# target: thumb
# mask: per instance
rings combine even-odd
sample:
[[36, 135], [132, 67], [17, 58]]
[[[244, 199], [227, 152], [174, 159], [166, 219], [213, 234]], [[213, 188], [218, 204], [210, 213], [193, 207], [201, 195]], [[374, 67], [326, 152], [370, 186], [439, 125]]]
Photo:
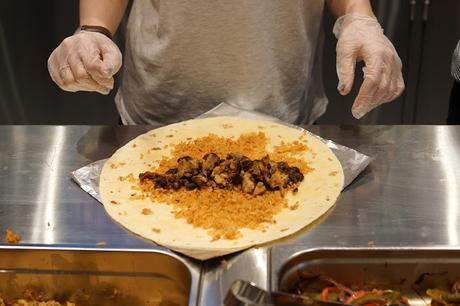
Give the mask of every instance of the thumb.
[[354, 82], [356, 62], [356, 58], [357, 56], [355, 52], [346, 49], [340, 46], [339, 42], [337, 48], [337, 54], [336, 65], [337, 73], [339, 81], [337, 88], [341, 95], [347, 95], [351, 90]]
[[105, 77], [111, 77], [117, 73], [121, 66], [122, 60], [122, 56], [120, 50], [114, 45], [110, 45], [108, 46], [101, 46], [101, 60], [102, 62], [100, 68]]

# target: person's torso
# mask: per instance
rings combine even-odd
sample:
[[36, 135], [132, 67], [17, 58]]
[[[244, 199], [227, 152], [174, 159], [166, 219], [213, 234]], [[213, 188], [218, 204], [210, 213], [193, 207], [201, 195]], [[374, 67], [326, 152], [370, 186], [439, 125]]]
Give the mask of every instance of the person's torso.
[[127, 31], [127, 43], [125, 52], [123, 81], [117, 102], [123, 118], [127, 123], [168, 123], [195, 117], [223, 102], [240, 108], [262, 112], [290, 122], [300, 121], [299, 116], [309, 116], [307, 101], [308, 89], [311, 79], [324, 2], [320, 0], [182, 0], [135, 0], [130, 14]]

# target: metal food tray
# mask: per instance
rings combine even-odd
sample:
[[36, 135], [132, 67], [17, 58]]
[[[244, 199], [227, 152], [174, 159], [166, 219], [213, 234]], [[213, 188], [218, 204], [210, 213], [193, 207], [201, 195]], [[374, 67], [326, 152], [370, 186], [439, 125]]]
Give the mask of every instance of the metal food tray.
[[284, 246], [271, 249], [271, 262], [272, 266], [271, 281], [271, 289], [289, 292], [303, 276], [311, 272], [324, 274], [346, 285], [354, 285], [366, 288], [383, 288], [397, 290], [409, 298], [410, 305], [430, 305], [431, 300], [426, 294], [426, 290], [430, 288], [436, 288], [449, 290], [452, 283], [460, 279], [460, 249], [456, 248], [339, 248], [305, 249], [305, 246]]
[[172, 254], [156, 250], [96, 249], [28, 247], [16, 246], [0, 246], [0, 295], [9, 299], [19, 298], [23, 296], [25, 290], [29, 289], [46, 294], [46, 298], [55, 299], [63, 301], [72, 296], [85, 301], [83, 305], [147, 305], [151, 306], [156, 305], [195, 305], [198, 287], [199, 276], [193, 274], [183, 259]]

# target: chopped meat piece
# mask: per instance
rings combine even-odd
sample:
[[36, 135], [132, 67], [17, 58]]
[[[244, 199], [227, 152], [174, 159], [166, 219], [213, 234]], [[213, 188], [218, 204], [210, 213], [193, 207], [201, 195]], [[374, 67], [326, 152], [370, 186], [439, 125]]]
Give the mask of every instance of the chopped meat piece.
[[173, 174], [177, 174], [178, 170], [177, 168], [171, 168], [167, 170], [165, 174], [169, 175]]
[[225, 166], [219, 165], [213, 169], [211, 176], [215, 182], [219, 185], [224, 187], [228, 185], [228, 178], [229, 178], [228, 174], [225, 170]]
[[248, 171], [249, 172], [253, 175], [253, 178], [257, 181], [263, 181], [265, 172], [267, 171], [266, 167], [262, 161], [260, 160], [254, 160], [250, 167]]
[[240, 161], [240, 164], [242, 171], [249, 171], [249, 170], [251, 167], [253, 163], [254, 162], [248, 159], [244, 159]]
[[180, 180], [179, 176], [175, 174], [171, 174], [166, 177], [167, 181], [168, 184], [172, 184], [178, 182], [180, 182]]
[[237, 186], [242, 184], [242, 180], [243, 180], [242, 176], [239, 174], [235, 174], [230, 177], [230, 181], [233, 185]]
[[263, 157], [261, 161], [263, 162], [266, 167], [270, 166], [270, 160], [269, 155], [267, 155]]
[[178, 175], [174, 174], [171, 174], [166, 176], [167, 186], [162, 188], [168, 189], [171, 188], [175, 190], [179, 189], [183, 184], [180, 179]]
[[277, 168], [280, 172], [284, 173], [288, 173], [289, 167], [287, 163], [285, 162], [278, 162], [277, 164]]
[[280, 170], [278, 168], [278, 163], [272, 161], [271, 160], [268, 168], [269, 170], [269, 174], [271, 175], [275, 173], [275, 172], [279, 172]]
[[267, 189], [266, 188], [264, 184], [265, 183], [259, 182], [258, 182], [253, 192], [254, 195], [260, 195], [266, 192]]
[[192, 182], [188, 182], [183, 185], [185, 186], [187, 190], [193, 190], [198, 188], [199, 187], [196, 183]]
[[157, 174], [156, 176], [152, 178], [155, 184], [155, 187], [158, 188], [164, 188], [166, 187], [168, 182], [166, 177], [165, 177], [161, 175]]
[[242, 188], [243, 192], [252, 194], [255, 188], [255, 184], [251, 173], [247, 172], [245, 172], [242, 178]]
[[247, 159], [247, 157], [239, 153], [228, 153], [226, 159], [232, 159], [238, 161], [238, 162], [244, 159]]
[[155, 187], [160, 188], [164, 188], [166, 187], [168, 183], [167, 178], [159, 175], [154, 179], [155, 185]]
[[215, 167], [220, 163], [220, 159], [218, 155], [214, 153], [208, 153], [203, 157], [204, 163], [203, 161], [202, 167], [206, 175], [210, 176], [214, 167]]
[[189, 180], [185, 179], [186, 178], [181, 178], [179, 181], [180, 186], [184, 186], [189, 183]]
[[145, 180], [149, 180], [153, 181], [155, 188], [167, 188], [175, 181], [170, 181], [175, 177], [171, 176], [165, 176], [157, 173], [151, 172], [144, 172], [146, 173], [142, 173], [138, 176], [142, 184]]
[[296, 167], [290, 167], [288, 171], [289, 179], [294, 183], [295, 183], [299, 182], [303, 180], [304, 176], [300, 171], [300, 169]]
[[279, 171], [275, 171], [271, 176], [268, 182], [270, 188], [274, 189], [278, 189], [286, 187], [289, 181], [289, 176]]
[[234, 172], [238, 171], [239, 165], [239, 164], [238, 160], [234, 159], [227, 159], [223, 164], [229, 171], [233, 171]]
[[177, 163], [178, 161], [177, 173], [179, 177], [189, 177], [189, 178], [199, 173], [200, 165], [198, 161], [193, 159], [189, 156], [185, 156], [178, 159]]
[[151, 179], [157, 175], [156, 173], [147, 171], [148, 172], [141, 173], [139, 174], [139, 178], [141, 182], [142, 182], [147, 179]]
[[191, 180], [198, 186], [200, 187], [204, 187], [207, 186], [208, 179], [205, 175], [201, 174], [197, 174], [199, 175], [193, 176]]

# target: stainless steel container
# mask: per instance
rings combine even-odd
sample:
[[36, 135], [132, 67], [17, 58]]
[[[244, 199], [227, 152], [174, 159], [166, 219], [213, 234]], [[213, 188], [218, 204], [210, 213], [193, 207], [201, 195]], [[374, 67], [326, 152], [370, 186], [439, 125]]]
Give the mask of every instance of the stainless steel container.
[[272, 289], [290, 292], [303, 277], [311, 273], [322, 273], [345, 285], [354, 285], [362, 287], [386, 288], [400, 291], [408, 297], [411, 305], [429, 305], [430, 299], [426, 294], [426, 289], [433, 288], [449, 289], [453, 282], [460, 280], [460, 249], [454, 248], [337, 248], [307, 249], [303, 246], [285, 246], [281, 247], [274, 247], [271, 252], [272, 265], [271, 282]]
[[71, 296], [78, 300], [85, 301], [84, 305], [173, 305], [196, 305], [199, 275], [193, 274], [186, 261], [175, 255], [156, 250], [94, 249], [30, 247], [16, 246], [1, 246], [0, 251], [0, 291], [3, 297], [10, 298], [21, 297], [26, 289], [31, 289], [37, 292], [44, 292], [47, 298], [65, 300]]

